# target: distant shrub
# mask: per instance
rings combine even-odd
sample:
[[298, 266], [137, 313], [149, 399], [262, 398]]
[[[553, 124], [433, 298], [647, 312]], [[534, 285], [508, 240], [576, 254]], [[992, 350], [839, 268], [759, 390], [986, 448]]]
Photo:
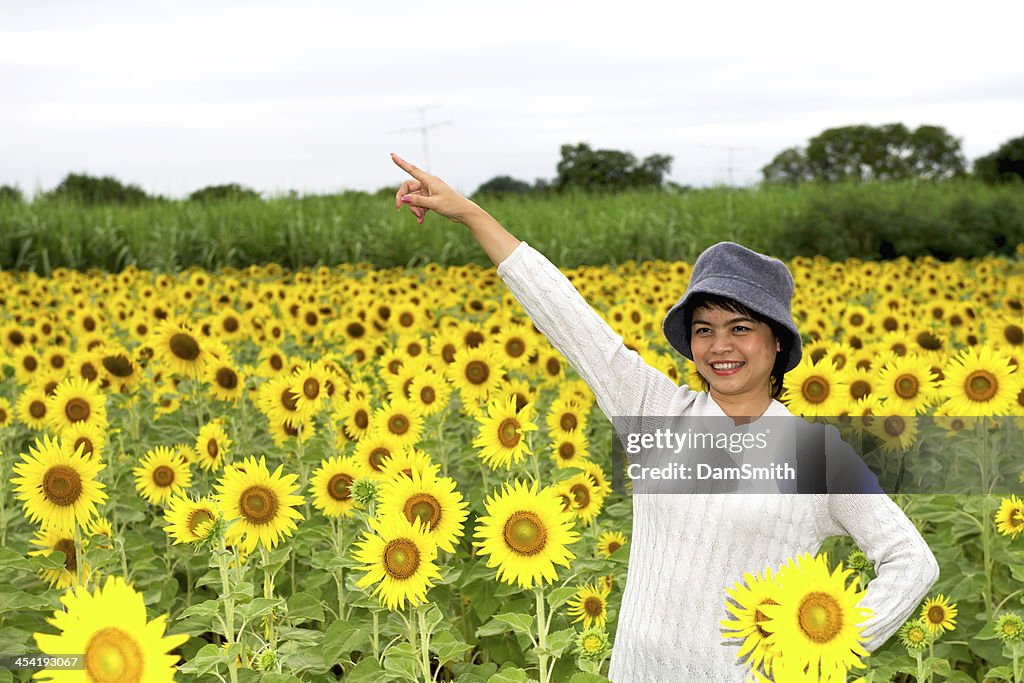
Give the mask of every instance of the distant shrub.
[[56, 188], [45, 196], [50, 199], [60, 199], [86, 205], [112, 204], [131, 205], [136, 205], [153, 199], [139, 186], [130, 184], [126, 185], [112, 176], [96, 177], [85, 174], [68, 174]]
[[1008, 140], [996, 150], [988, 155], [976, 159], [974, 163], [974, 173], [980, 179], [988, 183], [993, 184], [1004, 182], [1019, 182], [1024, 181], [1024, 136]]
[[0, 185], [0, 203], [24, 203], [24, 196], [19, 187], [7, 185]]
[[501, 175], [492, 178], [480, 185], [473, 196], [485, 196], [524, 195], [528, 193], [533, 189], [529, 183], [512, 177], [507, 175]]
[[251, 199], [261, 199], [260, 194], [253, 190], [237, 184], [232, 183], [230, 184], [208, 186], [194, 192], [189, 195], [188, 200], [196, 202], [233, 201]]

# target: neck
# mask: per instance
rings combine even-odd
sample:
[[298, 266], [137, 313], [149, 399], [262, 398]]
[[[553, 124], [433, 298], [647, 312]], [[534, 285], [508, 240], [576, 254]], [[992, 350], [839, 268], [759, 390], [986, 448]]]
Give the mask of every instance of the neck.
[[743, 424], [753, 421], [762, 415], [772, 403], [772, 397], [767, 394], [760, 394], [752, 396], [737, 396], [721, 395], [711, 388], [710, 393], [711, 397], [726, 415], [733, 418], [736, 424]]

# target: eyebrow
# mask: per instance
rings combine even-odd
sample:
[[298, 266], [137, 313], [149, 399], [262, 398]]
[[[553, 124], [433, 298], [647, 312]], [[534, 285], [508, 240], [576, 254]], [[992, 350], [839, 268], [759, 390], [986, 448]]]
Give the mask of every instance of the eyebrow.
[[[730, 325], [734, 324], [738, 322], [744, 322], [757, 323], [754, 319], [747, 317], [741, 316], [730, 319], [724, 325]], [[711, 323], [707, 321], [694, 319], [692, 322], [692, 325], [702, 324], [707, 325], [711, 325]]]

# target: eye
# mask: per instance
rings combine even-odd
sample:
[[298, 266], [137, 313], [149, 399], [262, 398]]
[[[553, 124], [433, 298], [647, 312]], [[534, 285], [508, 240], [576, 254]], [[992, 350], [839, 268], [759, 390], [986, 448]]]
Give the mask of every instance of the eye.
[[745, 326], [739, 325], [738, 325], [734, 327], [734, 331], [751, 331], [751, 328]]
[[705, 332], [709, 332], [711, 328], [704, 327], [694, 328], [693, 334], [699, 336], [701, 335]]

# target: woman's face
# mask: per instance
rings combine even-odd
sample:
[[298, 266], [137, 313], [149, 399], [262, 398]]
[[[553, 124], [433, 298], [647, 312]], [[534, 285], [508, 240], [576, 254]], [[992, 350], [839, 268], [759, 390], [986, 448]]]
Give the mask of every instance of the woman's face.
[[751, 396], [770, 395], [769, 378], [781, 345], [770, 326], [742, 314], [718, 308], [698, 307], [694, 312], [690, 332], [690, 346], [697, 369], [716, 393], [723, 395], [740, 396], [746, 394]]

